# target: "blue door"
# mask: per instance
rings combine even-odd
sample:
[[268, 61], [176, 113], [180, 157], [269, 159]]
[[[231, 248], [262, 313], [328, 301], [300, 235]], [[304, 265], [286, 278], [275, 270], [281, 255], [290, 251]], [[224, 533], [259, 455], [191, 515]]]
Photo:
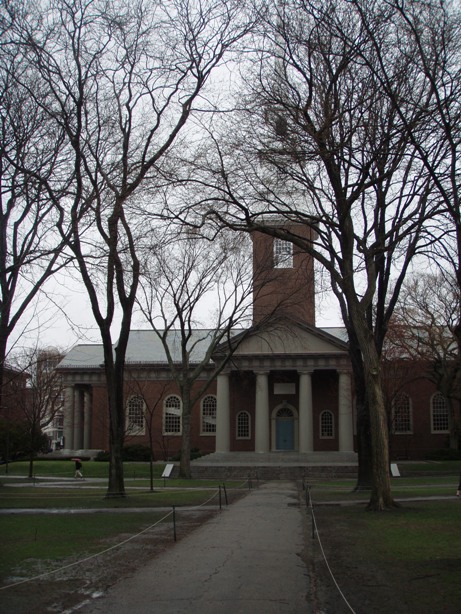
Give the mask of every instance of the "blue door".
[[281, 418], [277, 417], [276, 422], [276, 450], [294, 450], [294, 421], [293, 417], [285, 417]]

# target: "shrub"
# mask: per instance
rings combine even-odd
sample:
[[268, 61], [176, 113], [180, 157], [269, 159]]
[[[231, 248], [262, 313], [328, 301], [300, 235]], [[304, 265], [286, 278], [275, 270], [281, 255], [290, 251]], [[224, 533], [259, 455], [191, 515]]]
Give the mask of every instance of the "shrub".
[[100, 461], [105, 462], [109, 461], [109, 453], [110, 452], [101, 450], [101, 452], [100, 450], [93, 460], [97, 461]]
[[426, 459], [429, 460], [441, 461], [448, 460], [461, 460], [461, 450], [457, 450], [448, 448], [443, 449], [435, 450], [431, 452], [426, 455]]
[[[203, 455], [202, 454], [198, 448], [192, 448], [190, 452], [190, 459], [193, 460], [201, 457]], [[173, 461], [180, 461], [181, 455], [181, 453], [179, 453], [170, 458]]]
[[123, 461], [139, 461], [146, 462], [150, 461], [151, 456], [151, 452], [149, 447], [144, 445], [138, 444], [132, 444], [124, 447], [123, 452]]

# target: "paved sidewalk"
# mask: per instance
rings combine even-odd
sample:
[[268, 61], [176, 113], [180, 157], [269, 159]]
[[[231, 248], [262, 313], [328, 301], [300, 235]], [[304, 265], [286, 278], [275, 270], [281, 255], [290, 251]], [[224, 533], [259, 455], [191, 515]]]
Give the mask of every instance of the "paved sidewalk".
[[300, 556], [304, 548], [303, 517], [304, 511], [297, 506], [298, 494], [294, 483], [281, 481], [266, 483], [226, 509], [161, 555], [149, 562], [132, 577], [120, 581], [103, 596], [92, 599], [77, 609], [79, 614], [107, 613], [114, 614], [241, 614], [304, 614], [310, 611], [307, 602], [308, 580], [307, 570]]

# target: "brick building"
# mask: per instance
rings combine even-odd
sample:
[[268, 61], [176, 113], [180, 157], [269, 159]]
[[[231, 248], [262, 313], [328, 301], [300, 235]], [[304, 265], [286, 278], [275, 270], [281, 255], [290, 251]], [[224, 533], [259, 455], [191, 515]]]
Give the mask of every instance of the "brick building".
[[[235, 349], [232, 359], [193, 408], [191, 447], [203, 452], [241, 452], [274, 453], [282, 451], [300, 453], [331, 452], [353, 454], [355, 423], [351, 369], [344, 329], [315, 327], [314, 270], [312, 259], [292, 244], [256, 232], [253, 237], [253, 327], [244, 334], [236, 330], [233, 339]], [[151, 431], [156, 458], [170, 458], [179, 451], [181, 443], [181, 398], [171, 377], [163, 346], [152, 330], [135, 330], [130, 335], [126, 365], [126, 443], [148, 444]], [[108, 415], [104, 379], [102, 347], [97, 345], [78, 345], [70, 351], [59, 365], [65, 386], [64, 447], [70, 452], [108, 448]], [[403, 383], [390, 401], [391, 455], [397, 458], [420, 458], [430, 450], [447, 446], [448, 405], [422, 372], [418, 381]], [[207, 331], [196, 330], [197, 356], [207, 348]], [[297, 225], [296, 231], [312, 239], [309, 229]], [[179, 344], [175, 343], [173, 330], [170, 343], [173, 353]]]

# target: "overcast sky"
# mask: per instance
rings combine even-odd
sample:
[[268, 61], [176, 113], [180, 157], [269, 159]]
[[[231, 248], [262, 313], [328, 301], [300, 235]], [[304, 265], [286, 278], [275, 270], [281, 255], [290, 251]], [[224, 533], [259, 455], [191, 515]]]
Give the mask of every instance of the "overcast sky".
[[[40, 304], [25, 317], [17, 328], [12, 337], [12, 345], [17, 349], [24, 347], [54, 347], [65, 350], [70, 348], [79, 343], [100, 343], [100, 335], [94, 319], [85, 289], [78, 286], [74, 279], [71, 283], [67, 277], [60, 277], [46, 287], [47, 299], [42, 298]], [[316, 323], [319, 327], [342, 326], [340, 314], [334, 296], [323, 295], [317, 297], [316, 314]], [[139, 313], [135, 313], [133, 320], [132, 329], [150, 328]]]

